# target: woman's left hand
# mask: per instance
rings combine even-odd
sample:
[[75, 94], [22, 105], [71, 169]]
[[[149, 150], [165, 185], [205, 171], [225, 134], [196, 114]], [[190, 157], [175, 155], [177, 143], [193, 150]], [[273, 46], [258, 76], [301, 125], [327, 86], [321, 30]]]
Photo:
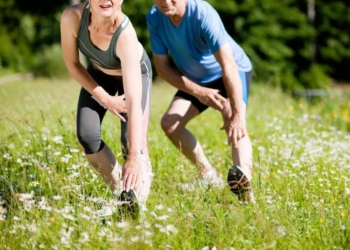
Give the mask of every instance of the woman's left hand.
[[123, 188], [125, 190], [128, 192], [130, 189], [134, 189], [135, 187], [141, 179], [142, 172], [143, 168], [143, 163], [141, 154], [138, 155], [133, 157], [129, 157], [129, 155], [124, 165], [122, 170]]

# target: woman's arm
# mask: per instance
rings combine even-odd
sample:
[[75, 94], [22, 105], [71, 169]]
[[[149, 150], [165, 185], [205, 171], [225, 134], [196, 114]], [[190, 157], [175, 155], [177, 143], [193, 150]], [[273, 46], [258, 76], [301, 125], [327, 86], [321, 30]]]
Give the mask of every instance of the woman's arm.
[[124, 187], [127, 191], [134, 188], [135, 184], [138, 182], [142, 164], [141, 152], [142, 124], [142, 109], [141, 105], [142, 97], [142, 83], [139, 48], [140, 45], [137, 38], [135, 31], [130, 22], [128, 26], [121, 34], [117, 43], [117, 54], [121, 61], [125, 97], [128, 116], [128, 154], [126, 162], [123, 169], [123, 179]]

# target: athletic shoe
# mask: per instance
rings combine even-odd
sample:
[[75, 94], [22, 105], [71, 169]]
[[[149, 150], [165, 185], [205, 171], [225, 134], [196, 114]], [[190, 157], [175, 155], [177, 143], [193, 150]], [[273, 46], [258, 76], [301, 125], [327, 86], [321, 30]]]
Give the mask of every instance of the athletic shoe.
[[235, 194], [236, 194], [240, 202], [250, 202], [254, 203], [254, 195], [252, 191], [251, 181], [240, 167], [235, 165], [230, 168], [228, 172], [227, 181], [231, 191]]
[[119, 215], [123, 218], [127, 218], [138, 219], [141, 211], [142, 210], [142, 206], [140, 202], [139, 201], [137, 194], [134, 190], [130, 189], [127, 193], [125, 190], [120, 194], [119, 199], [122, 203], [118, 208]]
[[211, 169], [205, 172], [201, 171], [200, 176], [200, 181], [202, 185], [206, 187], [208, 186], [212, 186], [217, 189], [222, 189], [225, 187], [225, 183], [223, 179], [222, 178], [222, 174], [216, 173], [218, 172], [214, 169]]

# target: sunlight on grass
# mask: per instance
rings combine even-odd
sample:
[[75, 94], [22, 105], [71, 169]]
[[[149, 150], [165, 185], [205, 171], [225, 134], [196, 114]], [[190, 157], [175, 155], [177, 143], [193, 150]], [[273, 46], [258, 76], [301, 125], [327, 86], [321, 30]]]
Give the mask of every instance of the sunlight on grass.
[[[0, 241], [1, 249], [259, 249], [350, 249], [349, 233], [350, 163], [350, 110], [349, 95], [331, 90], [328, 96], [311, 106], [304, 100], [294, 100], [276, 89], [261, 85], [253, 85], [247, 113], [248, 128], [254, 147], [254, 169], [253, 184], [257, 201], [255, 205], [242, 206], [228, 188], [221, 191], [199, 186], [189, 190], [183, 189], [181, 184], [192, 182], [198, 174], [197, 170], [178, 152], [161, 131], [159, 122], [175, 92], [174, 88], [160, 83], [153, 85], [151, 117], [148, 140], [152, 163], [155, 175], [145, 217], [139, 221], [120, 221], [116, 212], [118, 202], [86, 160], [75, 136], [75, 115], [79, 86], [72, 80], [58, 80], [38, 79], [0, 85], [1, 120], [0, 125]], [[187, 126], [198, 137], [210, 161], [225, 177], [231, 164], [230, 152], [224, 132], [220, 130], [222, 123], [219, 113], [209, 109]], [[119, 129], [119, 120], [107, 113], [101, 135], [113, 151], [120, 152]], [[120, 153], [116, 157], [123, 160]]]

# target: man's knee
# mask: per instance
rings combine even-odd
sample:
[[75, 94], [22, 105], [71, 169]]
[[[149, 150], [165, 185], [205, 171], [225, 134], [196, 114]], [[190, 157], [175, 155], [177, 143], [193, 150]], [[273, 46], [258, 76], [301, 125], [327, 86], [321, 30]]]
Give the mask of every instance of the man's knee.
[[167, 114], [163, 116], [161, 120], [161, 126], [164, 132], [168, 135], [172, 134], [177, 128], [179, 123], [179, 121], [178, 120], [171, 117], [171, 115], [167, 115]]

